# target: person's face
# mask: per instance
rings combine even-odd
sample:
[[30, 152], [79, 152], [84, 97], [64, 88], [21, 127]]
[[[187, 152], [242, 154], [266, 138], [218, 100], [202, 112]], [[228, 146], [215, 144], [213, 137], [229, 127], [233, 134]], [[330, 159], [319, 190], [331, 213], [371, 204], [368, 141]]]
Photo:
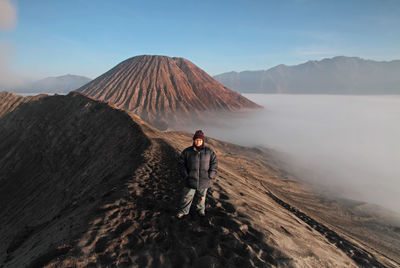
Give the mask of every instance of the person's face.
[[198, 148], [199, 147], [203, 144], [203, 140], [199, 138], [195, 139], [195, 144]]

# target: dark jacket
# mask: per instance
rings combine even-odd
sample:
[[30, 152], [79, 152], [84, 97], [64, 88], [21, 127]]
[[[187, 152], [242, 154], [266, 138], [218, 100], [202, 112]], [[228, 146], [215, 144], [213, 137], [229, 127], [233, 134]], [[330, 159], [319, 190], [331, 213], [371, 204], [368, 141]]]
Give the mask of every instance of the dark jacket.
[[214, 179], [216, 177], [218, 165], [216, 155], [212, 149], [204, 145], [200, 151], [195, 151], [193, 145], [183, 150], [180, 156], [179, 163], [181, 175], [185, 178], [186, 186], [190, 188], [197, 189], [202, 189], [210, 187], [210, 179]]

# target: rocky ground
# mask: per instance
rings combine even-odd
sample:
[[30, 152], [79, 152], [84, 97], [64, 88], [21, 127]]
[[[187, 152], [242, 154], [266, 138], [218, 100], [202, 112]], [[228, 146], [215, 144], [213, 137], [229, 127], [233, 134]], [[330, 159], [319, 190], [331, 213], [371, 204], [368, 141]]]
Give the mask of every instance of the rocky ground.
[[[365, 218], [354, 218], [346, 209], [333, 202], [325, 202], [293, 177], [280, 168], [273, 151], [263, 148], [248, 148], [208, 138], [205, 144], [215, 149], [219, 162], [219, 173], [207, 195], [206, 217], [202, 218], [193, 213], [178, 221], [175, 215], [183, 184], [177, 169], [177, 159], [181, 150], [191, 145], [192, 133], [159, 131], [133, 114], [93, 100], [76, 93], [65, 96], [43, 97], [25, 102], [12, 109], [10, 105], [2, 103], [3, 114], [0, 118], [0, 197], [0, 267], [333, 267], [395, 267], [400, 265], [399, 233], [381, 223], [376, 223], [370, 219], [368, 226], [361, 224]], [[7, 96], [7, 103], [18, 97]]]

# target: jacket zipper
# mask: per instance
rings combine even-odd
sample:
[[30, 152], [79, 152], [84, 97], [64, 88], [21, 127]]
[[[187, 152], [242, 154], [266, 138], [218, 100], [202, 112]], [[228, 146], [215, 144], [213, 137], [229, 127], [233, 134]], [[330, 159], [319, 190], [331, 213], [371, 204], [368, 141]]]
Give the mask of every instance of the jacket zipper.
[[199, 189], [199, 185], [200, 175], [200, 163], [201, 165], [200, 156], [200, 152], [197, 152], [197, 154], [199, 162], [198, 176], [197, 179], [197, 189]]

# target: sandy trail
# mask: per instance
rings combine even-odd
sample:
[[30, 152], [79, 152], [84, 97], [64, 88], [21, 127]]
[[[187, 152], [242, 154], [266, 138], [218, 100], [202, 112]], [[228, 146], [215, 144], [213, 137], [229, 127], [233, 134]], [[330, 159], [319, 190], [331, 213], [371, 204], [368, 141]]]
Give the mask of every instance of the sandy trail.
[[133, 177], [126, 182], [127, 193], [126, 197], [102, 206], [103, 212], [92, 221], [88, 230], [77, 243], [81, 248], [80, 254], [76, 256], [69, 256], [62, 261], [58, 260], [48, 263], [49, 267], [60, 265], [65, 266], [91, 267], [116, 265], [120, 267], [126, 266], [173, 267], [208, 267], [213, 265], [234, 267], [261, 266], [269, 266], [284, 262], [285, 258], [284, 254], [264, 242], [264, 234], [254, 229], [245, 215], [237, 216], [236, 209], [229, 201], [229, 197], [221, 192], [210, 191], [207, 198], [207, 216], [203, 219], [192, 213], [182, 220], [175, 219], [176, 208], [181, 194], [182, 182], [176, 166], [178, 153], [164, 141], [160, 139], [152, 139], [150, 148], [144, 154], [145, 164], [138, 168]]

